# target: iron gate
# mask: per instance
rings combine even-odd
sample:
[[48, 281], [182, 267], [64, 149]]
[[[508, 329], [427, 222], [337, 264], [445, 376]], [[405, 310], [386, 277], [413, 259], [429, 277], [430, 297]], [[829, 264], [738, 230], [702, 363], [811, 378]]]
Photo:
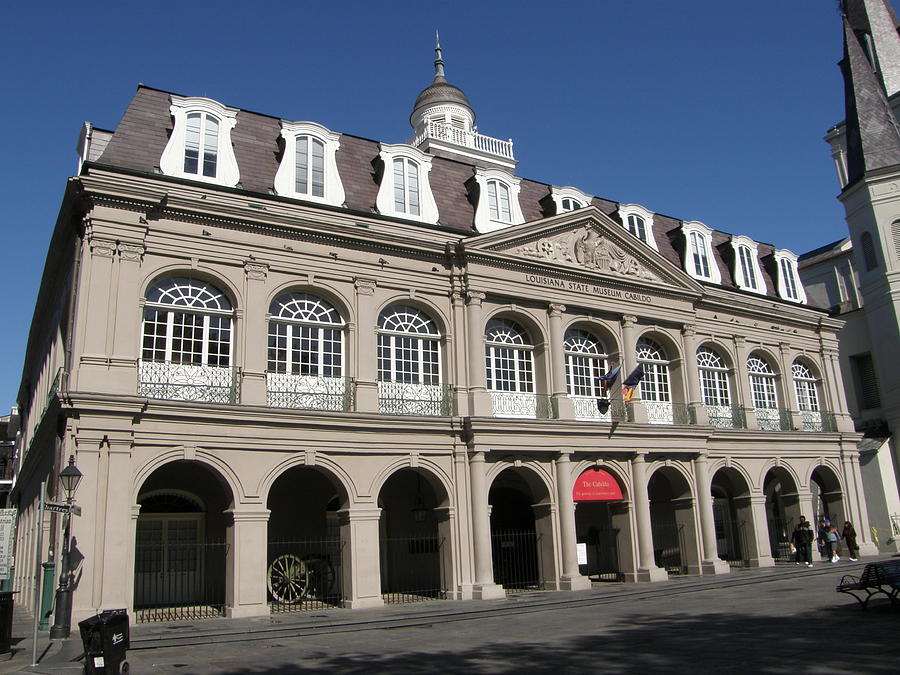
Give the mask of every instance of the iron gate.
[[340, 606], [342, 597], [341, 562], [342, 542], [338, 539], [309, 539], [307, 540], [273, 541], [268, 542], [268, 561], [266, 577], [270, 608], [273, 613], [308, 611]]
[[541, 590], [543, 586], [538, 549], [541, 537], [533, 530], [518, 531], [512, 530], [495, 531], [491, 533], [494, 582], [503, 586], [505, 590]]
[[684, 541], [684, 526], [677, 523], [666, 523], [652, 522], [652, 530], [655, 564], [659, 567], [665, 569], [669, 575], [682, 575], [688, 572], [686, 561]]
[[768, 527], [772, 556], [775, 561], [788, 563], [793, 561], [793, 555], [791, 552], [791, 546], [790, 537], [793, 527], [793, 519], [770, 518], [768, 521]]
[[617, 540], [620, 531], [618, 528], [606, 527], [591, 527], [588, 531], [586, 543], [587, 551], [587, 562], [585, 574], [593, 580], [600, 581], [624, 581], [624, 576], [620, 570]]
[[731, 568], [738, 568], [749, 567], [750, 563], [748, 553], [746, 521], [733, 518], [719, 519], [715, 520], [716, 537], [719, 548], [717, 552], [719, 558], [726, 561]]
[[225, 604], [225, 581], [226, 559], [229, 547], [226, 543], [213, 541], [178, 543], [173, 534], [173, 539], [164, 539], [150, 543], [138, 543], [135, 548], [134, 597], [135, 622], [146, 622], [204, 618], [224, 616]]
[[442, 555], [444, 540], [436, 536], [418, 536], [420, 537], [381, 538], [381, 565], [382, 595], [385, 602], [392, 604], [418, 602], [436, 599], [446, 599], [446, 581], [443, 574]]

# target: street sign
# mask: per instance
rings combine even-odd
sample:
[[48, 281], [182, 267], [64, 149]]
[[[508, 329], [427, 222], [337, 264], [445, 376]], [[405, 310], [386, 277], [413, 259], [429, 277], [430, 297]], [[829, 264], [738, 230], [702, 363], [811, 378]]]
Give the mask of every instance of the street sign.
[[45, 510], [52, 512], [65, 514], [71, 512], [71, 515], [80, 516], [82, 511], [80, 506], [49, 502], [45, 502], [44, 506]]

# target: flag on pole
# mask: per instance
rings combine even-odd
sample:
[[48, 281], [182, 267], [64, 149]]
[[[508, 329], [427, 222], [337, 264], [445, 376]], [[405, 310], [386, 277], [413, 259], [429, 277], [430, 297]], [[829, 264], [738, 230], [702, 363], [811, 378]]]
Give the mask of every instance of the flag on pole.
[[636, 389], [644, 375], [644, 371], [643, 367], [640, 363], [629, 375], [623, 382], [622, 395], [623, 401], [627, 403], [631, 401], [635, 395]]
[[610, 389], [618, 377], [621, 369], [621, 364], [598, 378], [601, 388], [601, 396], [595, 400], [599, 414], [605, 414], [609, 411], [610, 405], [610, 401], [608, 395]]

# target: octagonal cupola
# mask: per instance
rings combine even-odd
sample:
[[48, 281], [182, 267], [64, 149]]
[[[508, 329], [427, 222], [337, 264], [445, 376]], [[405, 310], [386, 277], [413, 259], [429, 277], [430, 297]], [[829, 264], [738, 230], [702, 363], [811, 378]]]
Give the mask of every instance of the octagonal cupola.
[[513, 159], [512, 140], [501, 140], [479, 134], [475, 125], [475, 114], [464, 91], [448, 82], [445, 75], [442, 51], [438, 37], [436, 41], [434, 66], [435, 72], [433, 82], [418, 94], [409, 121], [415, 132], [410, 144], [424, 151], [439, 149], [446, 153], [465, 156], [471, 159], [480, 159], [509, 168], [514, 168], [517, 162]]

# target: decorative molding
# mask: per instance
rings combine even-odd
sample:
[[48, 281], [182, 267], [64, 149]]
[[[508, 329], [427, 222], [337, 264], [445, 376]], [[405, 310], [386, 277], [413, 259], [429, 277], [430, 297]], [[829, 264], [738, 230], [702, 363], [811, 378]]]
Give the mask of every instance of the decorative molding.
[[549, 313], [550, 317], [554, 318], [559, 317], [565, 312], [566, 308], [565, 304], [554, 303], [549, 304]]
[[354, 281], [354, 286], [358, 295], [365, 296], [373, 296], [377, 285], [375, 280], [360, 278], [356, 278]]
[[621, 323], [623, 327], [628, 326], [632, 326], [636, 325], [637, 321], [637, 317], [634, 315], [630, 315], [626, 314], [621, 317]]
[[486, 293], [479, 291], [467, 291], [466, 296], [466, 301], [468, 305], [480, 306], [483, 301], [486, 297]]
[[267, 277], [269, 266], [268, 264], [256, 261], [247, 261], [244, 265], [244, 270], [248, 279], [254, 280], [265, 281]]
[[139, 244], [120, 242], [118, 245], [118, 249], [120, 256], [123, 260], [135, 262], [142, 262], [143, 256], [146, 250], [145, 246], [143, 244]]
[[117, 248], [116, 244], [114, 241], [91, 237], [89, 240], [90, 251], [92, 255], [97, 257], [114, 258]]

